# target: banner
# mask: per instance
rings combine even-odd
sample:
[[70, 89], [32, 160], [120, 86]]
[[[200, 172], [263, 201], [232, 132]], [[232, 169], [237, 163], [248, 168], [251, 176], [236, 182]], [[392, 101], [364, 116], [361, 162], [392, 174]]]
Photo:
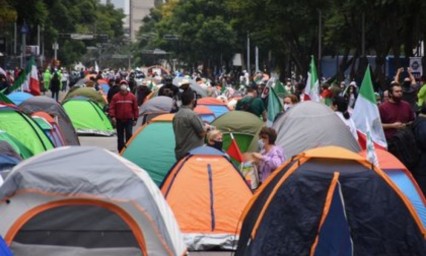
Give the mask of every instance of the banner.
[[413, 70], [412, 73], [413, 75], [417, 80], [418, 78], [419, 80], [423, 73], [422, 64], [422, 57], [410, 57], [409, 61], [409, 65], [412, 69]]

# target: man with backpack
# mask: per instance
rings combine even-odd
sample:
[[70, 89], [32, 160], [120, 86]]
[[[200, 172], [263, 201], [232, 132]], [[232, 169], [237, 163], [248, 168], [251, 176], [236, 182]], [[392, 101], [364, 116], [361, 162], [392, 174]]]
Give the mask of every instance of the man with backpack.
[[257, 92], [255, 88], [249, 88], [247, 91], [247, 95], [243, 98], [238, 101], [236, 106], [236, 110], [246, 111], [252, 113], [257, 116], [262, 118], [262, 119], [265, 123], [267, 119], [267, 114], [265, 106], [262, 100], [258, 97], [257, 96]]

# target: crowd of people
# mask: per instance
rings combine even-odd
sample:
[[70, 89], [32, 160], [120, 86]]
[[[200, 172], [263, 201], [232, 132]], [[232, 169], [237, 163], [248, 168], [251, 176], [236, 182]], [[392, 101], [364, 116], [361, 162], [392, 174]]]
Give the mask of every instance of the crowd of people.
[[[108, 69], [97, 72], [93, 69], [68, 70], [63, 68], [49, 68], [39, 74], [41, 90], [44, 94], [50, 90], [52, 97], [58, 101], [59, 91], [73, 90], [74, 85], [90, 87], [100, 91], [98, 80], [107, 81], [109, 86], [106, 111], [117, 130], [117, 148], [120, 153], [133, 134], [133, 128], [138, 118], [138, 107], [142, 105], [151, 92], [156, 91], [158, 96], [166, 96], [173, 99], [173, 106], [171, 112], [175, 114], [173, 121], [173, 127], [176, 138], [176, 160], [180, 159], [192, 149], [204, 144], [221, 149], [222, 134], [201, 120], [193, 110], [197, 104], [197, 100], [201, 95], [191, 88], [190, 83], [194, 82], [205, 91], [207, 96], [215, 97], [224, 101], [233, 109], [250, 112], [264, 121], [266, 126], [269, 88], [266, 84], [270, 78], [269, 74], [257, 72], [251, 78], [246, 70], [242, 72], [237, 83], [225, 74], [212, 79], [205, 79], [198, 73], [189, 74], [182, 73], [174, 75], [183, 77], [178, 84], [173, 82], [174, 76], [152, 72], [145, 74], [139, 69], [129, 71]], [[380, 92], [376, 92], [376, 99], [389, 151], [398, 157], [410, 170], [423, 190], [426, 190], [426, 75], [417, 81], [410, 68], [399, 68], [394, 76], [393, 81]], [[319, 94], [321, 102], [329, 106], [348, 128], [354, 138], [358, 139], [357, 129], [351, 117], [360, 88], [355, 81], [347, 82], [343, 81], [330, 84], [326, 82], [321, 83]], [[283, 150], [274, 145], [277, 133], [273, 129], [265, 127], [260, 134], [259, 151], [251, 154], [249, 158], [258, 166], [260, 182], [264, 181], [276, 167], [284, 161]], [[276, 116], [275, 120], [301, 102], [305, 100], [304, 96], [305, 82], [287, 78], [283, 86], [285, 93], [280, 99], [283, 105], [283, 111]], [[19, 75], [19, 68], [13, 72], [9, 71], [0, 75], [0, 90], [7, 89]], [[410, 162], [401, 155], [408, 152], [400, 152], [405, 148], [411, 151], [407, 154], [411, 156]], [[415, 146], [406, 145], [408, 141], [414, 142]], [[82, 79], [86, 79], [82, 85], [77, 83]], [[238, 98], [230, 103], [229, 98]]]

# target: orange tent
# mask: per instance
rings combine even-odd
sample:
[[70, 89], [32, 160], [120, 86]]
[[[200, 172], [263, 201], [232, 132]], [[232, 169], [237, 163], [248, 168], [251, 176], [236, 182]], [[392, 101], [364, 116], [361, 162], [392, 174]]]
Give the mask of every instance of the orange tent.
[[188, 155], [176, 163], [168, 173], [161, 186], [161, 190], [174, 213], [185, 239], [186, 244], [190, 250], [198, 250], [221, 249], [228, 250], [235, 249], [238, 240], [236, 236], [239, 232], [238, 224], [241, 213], [252, 196], [251, 190], [240, 173], [229, 160], [224, 153], [208, 146], [203, 146], [190, 151]]
[[215, 115], [214, 114], [207, 106], [201, 105], [197, 105], [197, 106], [194, 110], [194, 111], [204, 122], [208, 122], [209, 123], [215, 119]]
[[226, 105], [222, 100], [212, 97], [205, 97], [203, 98], [197, 99], [197, 104], [202, 105], [222, 105], [226, 106]]

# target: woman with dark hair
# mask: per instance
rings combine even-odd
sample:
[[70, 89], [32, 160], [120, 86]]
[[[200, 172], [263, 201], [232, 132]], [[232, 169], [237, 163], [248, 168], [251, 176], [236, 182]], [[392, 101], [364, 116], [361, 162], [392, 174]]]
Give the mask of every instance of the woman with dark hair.
[[354, 122], [350, 116], [349, 112], [348, 111], [348, 101], [342, 96], [335, 96], [333, 100], [331, 107], [348, 128], [356, 140], [358, 140], [357, 130]]
[[263, 148], [261, 149], [260, 153], [252, 153], [252, 156], [257, 164], [259, 172], [260, 182], [264, 182], [276, 168], [278, 168], [285, 160], [282, 148], [275, 145], [275, 141], [277, 137], [277, 133], [273, 128], [267, 127], [263, 127], [259, 135], [262, 140], [263, 144]]

